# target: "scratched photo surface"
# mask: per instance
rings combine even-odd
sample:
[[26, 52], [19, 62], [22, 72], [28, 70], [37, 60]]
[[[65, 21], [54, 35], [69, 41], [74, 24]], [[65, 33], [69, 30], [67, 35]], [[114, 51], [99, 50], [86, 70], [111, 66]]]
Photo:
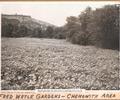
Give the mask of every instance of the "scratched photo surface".
[[0, 5], [1, 13], [1, 90], [24, 90], [47, 89], [76, 89], [99, 90], [118, 90], [120, 85], [119, 84], [119, 21], [120, 20], [119, 13], [119, 6], [117, 3], [109, 2], [16, 2], [6, 3], [2, 2]]

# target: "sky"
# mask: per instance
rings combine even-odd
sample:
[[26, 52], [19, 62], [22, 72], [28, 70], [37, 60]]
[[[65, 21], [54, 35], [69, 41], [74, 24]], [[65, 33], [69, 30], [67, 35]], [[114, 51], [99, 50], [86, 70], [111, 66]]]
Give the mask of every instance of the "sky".
[[52, 2], [48, 2], [48, 1], [46, 2], [1, 2], [0, 5], [0, 13], [7, 14], [16, 14], [29, 15], [33, 18], [44, 21], [50, 23], [54, 25], [61, 26], [65, 24], [66, 22], [66, 18], [70, 16], [78, 16], [85, 8], [89, 6], [90, 7], [92, 7], [92, 9], [100, 8], [104, 6], [104, 5], [113, 4], [119, 4], [119, 2], [112, 1], [106, 2], [101, 1], [103, 2], [98, 1], [100, 2], [97, 2], [93, 1], [95, 2], [89, 1], [85, 2], [81, 1], [83, 2], [77, 1], [75, 2], [71, 1], [73, 2], [68, 1], [70, 2], [54, 2], [56, 1]]

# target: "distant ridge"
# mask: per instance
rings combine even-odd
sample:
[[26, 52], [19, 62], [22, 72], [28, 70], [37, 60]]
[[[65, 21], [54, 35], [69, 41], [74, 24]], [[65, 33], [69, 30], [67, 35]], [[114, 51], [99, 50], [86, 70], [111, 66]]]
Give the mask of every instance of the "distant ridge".
[[42, 28], [46, 29], [46, 27], [51, 26], [52, 27], [56, 27], [56, 26], [47, 22], [46, 22], [39, 20], [36, 19], [31, 17], [32, 16], [27, 15], [13, 14], [2, 14], [2, 18], [12, 19], [10, 20], [14, 19], [18, 20], [20, 23], [31, 29], [33, 29], [41, 26]]

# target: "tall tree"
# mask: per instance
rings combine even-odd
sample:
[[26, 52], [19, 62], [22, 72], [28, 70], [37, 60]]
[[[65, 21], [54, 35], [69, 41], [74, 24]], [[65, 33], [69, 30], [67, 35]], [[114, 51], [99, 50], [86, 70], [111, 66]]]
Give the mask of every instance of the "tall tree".
[[118, 49], [119, 45], [119, 23], [118, 25], [119, 19], [119, 7], [115, 5], [109, 5], [107, 6], [103, 7], [105, 8], [98, 9], [95, 11], [94, 12], [94, 23], [96, 27], [96, 30], [93, 31], [97, 34], [96, 35], [97, 43], [100, 44], [101, 47], [106, 48]]

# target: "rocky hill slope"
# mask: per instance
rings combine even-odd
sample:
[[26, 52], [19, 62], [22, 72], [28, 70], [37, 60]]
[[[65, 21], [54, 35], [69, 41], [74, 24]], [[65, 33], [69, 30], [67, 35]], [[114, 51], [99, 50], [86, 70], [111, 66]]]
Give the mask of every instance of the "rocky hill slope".
[[39, 20], [35, 19], [30, 16], [22, 15], [16, 15], [18, 14], [14, 15], [2, 14], [2, 19], [8, 19], [13, 20], [14, 19], [18, 20], [21, 24], [26, 26], [27, 28], [32, 29], [40, 27], [42, 27], [43, 29], [47, 29], [45, 28], [49, 26], [55, 27], [55, 26], [49, 23]]

